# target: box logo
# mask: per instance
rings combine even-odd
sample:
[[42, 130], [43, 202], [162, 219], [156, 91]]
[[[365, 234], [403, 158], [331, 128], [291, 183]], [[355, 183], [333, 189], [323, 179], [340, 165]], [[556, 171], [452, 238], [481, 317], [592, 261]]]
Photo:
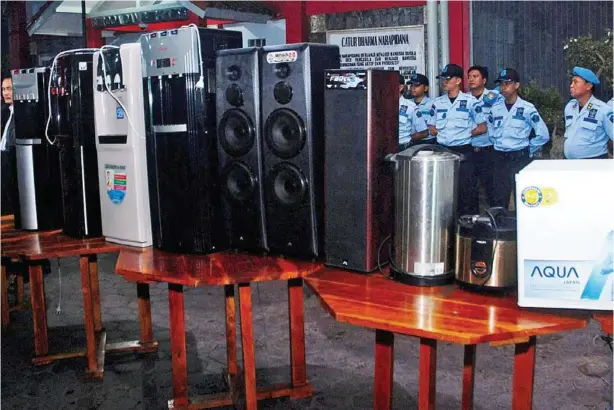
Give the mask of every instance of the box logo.
[[533, 208], [543, 206], [552, 206], [558, 202], [558, 195], [557, 191], [553, 188], [548, 187], [542, 188], [534, 186], [531, 186], [524, 188], [521, 194], [521, 200], [525, 206]]

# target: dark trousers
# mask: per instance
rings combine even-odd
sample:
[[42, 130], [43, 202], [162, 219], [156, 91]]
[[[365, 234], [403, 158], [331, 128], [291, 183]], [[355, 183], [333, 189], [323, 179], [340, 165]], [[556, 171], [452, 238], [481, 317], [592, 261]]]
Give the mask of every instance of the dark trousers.
[[484, 189], [488, 205], [492, 207], [494, 193], [493, 186], [493, 156], [494, 150], [492, 146], [486, 147], [474, 147], [474, 152], [473, 154], [475, 171], [476, 175], [476, 180], [480, 182]]
[[463, 146], [451, 146], [447, 148], [464, 156], [464, 160], [460, 164], [458, 184], [457, 216], [479, 214], [479, 203], [477, 181], [474, 162], [474, 151], [472, 145], [465, 145]]
[[16, 176], [14, 172], [14, 167], [13, 163], [15, 160], [15, 148], [11, 147], [8, 151], [1, 151], [1, 156], [0, 160], [1, 168], [1, 215], [9, 215], [14, 213], [14, 194], [16, 191]]
[[489, 206], [496, 207], [502, 207], [507, 209], [510, 201], [510, 195], [513, 190], [515, 196], [515, 175], [532, 161], [529, 155], [529, 148], [521, 150], [508, 152], [498, 151], [493, 151], [493, 199]]

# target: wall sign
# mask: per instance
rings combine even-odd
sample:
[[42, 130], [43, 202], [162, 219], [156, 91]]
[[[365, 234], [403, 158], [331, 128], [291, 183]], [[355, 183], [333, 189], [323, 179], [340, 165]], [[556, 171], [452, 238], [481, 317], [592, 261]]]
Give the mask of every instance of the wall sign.
[[400, 71], [406, 77], [416, 72], [425, 74], [424, 49], [424, 29], [423, 25], [413, 26], [361, 29], [327, 31], [327, 43], [339, 46], [341, 57], [341, 69], [379, 69]]

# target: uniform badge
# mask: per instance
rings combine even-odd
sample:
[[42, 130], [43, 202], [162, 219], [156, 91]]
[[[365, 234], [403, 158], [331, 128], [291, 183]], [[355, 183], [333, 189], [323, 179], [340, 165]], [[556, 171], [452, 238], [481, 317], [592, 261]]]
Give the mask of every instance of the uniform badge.
[[467, 105], [467, 101], [466, 100], [462, 100], [458, 103], [460, 104], [460, 108], [465, 109], [466, 109]]
[[416, 110], [416, 116], [417, 118], [421, 118], [422, 116], [422, 114], [420, 110]]
[[535, 123], [538, 123], [540, 119], [539, 115], [538, 114], [534, 114], [532, 117], [532, 121]]
[[587, 107], [587, 109], [590, 109], [588, 110], [592, 109], [593, 105], [592, 103], [589, 103]]
[[516, 113], [514, 114], [513, 118], [518, 119], [524, 119], [524, 107], [520, 107], [516, 109]]
[[[598, 110], [596, 109], [589, 109], [588, 117], [588, 118], [593, 119], [595, 119]], [[589, 108], [590, 108], [591, 104], [589, 104]]]
[[407, 112], [407, 108], [409, 108], [405, 105], [401, 105], [400, 108], [400, 113], [405, 114]]

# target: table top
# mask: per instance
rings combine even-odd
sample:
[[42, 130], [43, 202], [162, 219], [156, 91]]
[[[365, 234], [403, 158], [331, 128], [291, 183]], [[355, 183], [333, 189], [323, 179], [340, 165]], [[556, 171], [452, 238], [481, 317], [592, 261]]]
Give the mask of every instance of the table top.
[[614, 312], [610, 311], [604, 311], [602, 312], [593, 312], [593, 319], [599, 323], [603, 331], [611, 336], [614, 332]]
[[286, 280], [303, 277], [322, 267], [320, 262], [300, 261], [271, 256], [258, 256], [242, 253], [237, 253], [228, 251], [205, 255], [180, 254], [170, 253], [151, 248], [139, 249], [128, 249], [124, 247], [120, 253], [116, 267], [116, 272], [130, 281], [141, 282], [162, 282], [190, 286], [221, 285], [256, 282], [261, 281]]
[[120, 250], [122, 246], [117, 244], [106, 242], [103, 237], [83, 239], [78, 239], [72, 238], [61, 233], [47, 234], [55, 231], [47, 231], [45, 232], [39, 232], [35, 235], [26, 237], [14, 242], [2, 243], [1, 256], [8, 258], [21, 258], [32, 261], [43, 260], [54, 258], [91, 255], [103, 253], [116, 252]]
[[393, 281], [378, 273], [369, 275], [359, 274], [332, 268], [323, 268], [306, 278], [306, 283], [319, 297], [324, 307], [336, 320], [364, 327], [386, 330], [391, 332], [463, 344], [474, 344], [488, 342], [500, 342], [563, 331], [585, 328], [591, 316], [583, 311], [533, 309], [519, 308], [516, 296], [493, 296], [462, 290], [456, 285], [433, 287], [415, 287]]

